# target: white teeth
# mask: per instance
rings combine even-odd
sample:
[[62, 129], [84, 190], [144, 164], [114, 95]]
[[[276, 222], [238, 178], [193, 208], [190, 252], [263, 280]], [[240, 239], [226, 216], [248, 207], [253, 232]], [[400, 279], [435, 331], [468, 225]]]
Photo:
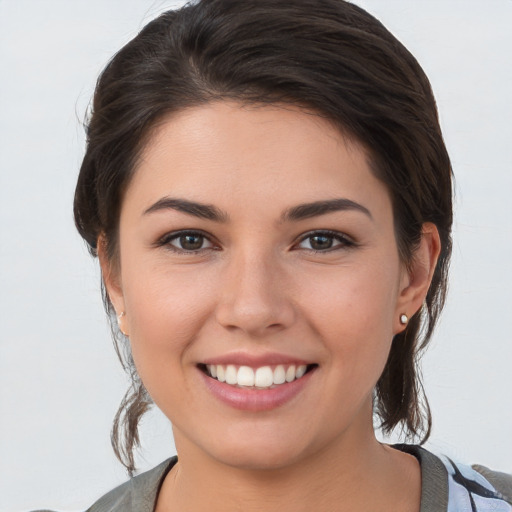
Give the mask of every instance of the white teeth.
[[298, 379], [302, 377], [305, 374], [307, 367], [306, 365], [300, 365], [302, 366], [298, 366], [296, 370], [295, 377]]
[[226, 383], [229, 384], [233, 385], [238, 383], [237, 380], [237, 371], [234, 365], [228, 365], [226, 369], [225, 375]]
[[295, 380], [295, 373], [296, 369], [295, 365], [292, 365], [287, 369], [285, 379], [286, 377], [286, 382], [290, 382], [294, 380]]
[[277, 385], [282, 384], [286, 381], [286, 375], [285, 371], [284, 366], [280, 365], [278, 365], [275, 369], [273, 373], [273, 384]]
[[269, 366], [265, 366], [254, 369], [248, 366], [242, 366], [238, 367], [234, 365], [207, 365], [206, 368], [209, 375], [221, 382], [225, 382], [230, 385], [236, 385], [246, 387], [269, 388], [278, 385], [291, 382], [304, 376], [307, 370], [307, 365], [292, 365], [288, 366], [284, 365], [278, 365], [273, 369]]
[[225, 374], [224, 367], [220, 365], [217, 365], [217, 377], [215, 378], [221, 382], [225, 382]]
[[237, 376], [237, 381], [238, 385], [243, 386], [254, 386], [255, 382], [255, 374], [253, 369], [249, 367], [245, 366], [241, 366], [238, 371]]
[[255, 387], [270, 387], [273, 383], [273, 374], [272, 369], [268, 366], [264, 366], [266, 367], [261, 367], [256, 370], [255, 375]]

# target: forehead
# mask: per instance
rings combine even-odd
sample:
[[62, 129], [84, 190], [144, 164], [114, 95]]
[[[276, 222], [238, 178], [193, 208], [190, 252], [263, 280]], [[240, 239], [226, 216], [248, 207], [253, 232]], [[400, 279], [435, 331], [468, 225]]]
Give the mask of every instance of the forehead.
[[248, 106], [232, 102], [218, 102], [184, 110], [164, 120], [153, 132], [143, 152], [125, 199], [140, 202], [140, 208], [148, 207], [150, 202], [165, 194], [201, 201], [234, 203], [239, 199], [239, 205], [264, 204], [270, 208], [290, 206], [298, 202], [321, 200], [343, 196], [356, 200], [390, 201], [385, 187], [371, 172], [366, 152], [361, 145], [346, 136], [329, 121], [313, 113], [294, 107], [276, 105]]

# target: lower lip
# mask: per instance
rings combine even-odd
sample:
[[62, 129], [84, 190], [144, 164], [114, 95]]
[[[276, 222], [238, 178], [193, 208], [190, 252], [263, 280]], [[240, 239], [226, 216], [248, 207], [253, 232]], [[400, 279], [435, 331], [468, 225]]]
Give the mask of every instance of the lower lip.
[[310, 380], [312, 375], [316, 369], [316, 367], [309, 371], [302, 377], [291, 382], [275, 386], [277, 387], [266, 389], [250, 389], [233, 386], [219, 381], [207, 375], [202, 371], [198, 369], [207, 387], [212, 394], [221, 401], [236, 409], [252, 411], [261, 411], [270, 410], [282, 406], [290, 401], [300, 393]]

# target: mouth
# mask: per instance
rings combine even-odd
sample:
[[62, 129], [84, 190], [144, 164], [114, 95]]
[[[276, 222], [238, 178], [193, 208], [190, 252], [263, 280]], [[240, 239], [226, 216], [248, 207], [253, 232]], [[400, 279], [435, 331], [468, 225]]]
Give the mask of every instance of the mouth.
[[234, 387], [246, 389], [261, 390], [273, 389], [278, 387], [301, 379], [307, 374], [315, 369], [319, 365], [315, 364], [302, 365], [292, 364], [284, 364], [260, 366], [254, 368], [249, 366], [230, 364], [199, 364], [198, 366], [201, 371], [211, 378]]

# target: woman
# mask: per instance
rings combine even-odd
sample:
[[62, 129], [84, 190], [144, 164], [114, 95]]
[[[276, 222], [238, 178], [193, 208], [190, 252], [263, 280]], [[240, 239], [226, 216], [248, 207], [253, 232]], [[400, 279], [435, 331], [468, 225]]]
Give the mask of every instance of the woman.
[[78, 229], [101, 264], [107, 308], [119, 327], [119, 351], [134, 381], [114, 425], [114, 441], [119, 457], [132, 472], [138, 420], [153, 400], [172, 423], [178, 456], [102, 498], [91, 510], [131, 510], [278, 509], [359, 510], [511, 510], [511, 482], [505, 475], [463, 467], [436, 457], [416, 446], [385, 446], [376, 441], [373, 428], [374, 415], [386, 432], [400, 426], [412, 437], [427, 439], [431, 420], [415, 367], [418, 353], [428, 342], [443, 304], [451, 243], [451, 168], [439, 128], [435, 104], [426, 76], [408, 51], [377, 21], [356, 6], [335, 0], [288, 2], [211, 0], [160, 16], [115, 56], [98, 82], [88, 133], [88, 145], [76, 190], [75, 217]]

